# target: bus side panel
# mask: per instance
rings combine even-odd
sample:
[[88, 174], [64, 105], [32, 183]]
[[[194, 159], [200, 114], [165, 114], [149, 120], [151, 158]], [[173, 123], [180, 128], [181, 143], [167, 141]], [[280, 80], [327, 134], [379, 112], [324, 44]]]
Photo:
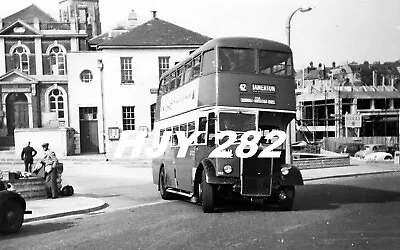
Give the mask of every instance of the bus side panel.
[[181, 158], [176, 157], [179, 150], [179, 147], [176, 148], [175, 155], [175, 162], [177, 174], [178, 187], [179, 189], [187, 191], [192, 192], [192, 177], [191, 179], [192, 173], [192, 168], [194, 164], [194, 160], [190, 155], [190, 151], [193, 150], [193, 146], [190, 146], [187, 151], [185, 157]]
[[153, 183], [158, 185], [159, 177], [161, 162], [159, 158], [153, 158], [152, 163], [152, 171], [153, 179]]
[[153, 184], [158, 184], [159, 180], [159, 175], [161, 167], [163, 167], [166, 175], [166, 186], [169, 187], [178, 187], [176, 186], [175, 173], [175, 165], [173, 164], [174, 160], [174, 154], [175, 148], [171, 148], [169, 145], [163, 155], [157, 158], [153, 158], [152, 163]]

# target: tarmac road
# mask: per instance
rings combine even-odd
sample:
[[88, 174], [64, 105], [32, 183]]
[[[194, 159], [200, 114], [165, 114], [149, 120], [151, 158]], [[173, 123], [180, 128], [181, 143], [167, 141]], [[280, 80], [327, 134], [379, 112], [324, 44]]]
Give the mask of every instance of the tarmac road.
[[241, 203], [227, 206], [212, 214], [204, 214], [200, 206], [184, 201], [176, 201], [112, 212], [102, 212], [31, 223], [26, 223], [18, 235], [0, 236], [0, 248], [23, 249], [259, 249], [400, 249], [400, 233], [398, 227], [400, 204], [400, 173], [383, 174], [329, 179], [308, 182], [305, 186], [298, 188], [293, 212], [279, 212], [274, 207], [257, 204]]

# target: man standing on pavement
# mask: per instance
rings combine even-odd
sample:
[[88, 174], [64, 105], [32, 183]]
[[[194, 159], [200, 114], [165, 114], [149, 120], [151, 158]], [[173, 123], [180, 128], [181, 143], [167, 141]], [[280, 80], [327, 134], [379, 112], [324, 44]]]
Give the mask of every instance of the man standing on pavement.
[[45, 153], [45, 155], [42, 161], [41, 162], [43, 166], [45, 169], [45, 181], [47, 193], [47, 198], [51, 198], [54, 199], [58, 198], [57, 179], [57, 171], [56, 164], [58, 163], [58, 159], [56, 157], [55, 153], [51, 150], [49, 148], [49, 143], [43, 143], [42, 146]]
[[37, 152], [34, 148], [30, 146], [30, 141], [28, 141], [26, 147], [24, 147], [21, 153], [21, 160], [23, 160], [25, 165], [25, 172], [32, 172], [33, 157], [37, 154]]

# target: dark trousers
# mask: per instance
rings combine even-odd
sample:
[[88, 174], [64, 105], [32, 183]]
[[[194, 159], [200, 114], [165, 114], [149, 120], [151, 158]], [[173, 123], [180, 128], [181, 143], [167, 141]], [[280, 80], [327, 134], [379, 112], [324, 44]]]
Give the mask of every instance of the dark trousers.
[[56, 198], [58, 197], [57, 178], [57, 171], [58, 170], [54, 169], [49, 173], [46, 173], [45, 176], [45, 180], [47, 195], [48, 198]]
[[32, 172], [32, 167], [33, 161], [27, 160], [28, 161], [24, 161], [25, 167], [25, 172]]

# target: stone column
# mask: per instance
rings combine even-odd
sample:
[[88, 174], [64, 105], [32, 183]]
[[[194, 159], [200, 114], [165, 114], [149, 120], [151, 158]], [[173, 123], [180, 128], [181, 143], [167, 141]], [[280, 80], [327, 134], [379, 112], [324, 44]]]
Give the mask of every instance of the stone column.
[[0, 38], [0, 69], [0, 75], [2, 75], [6, 73], [6, 56], [5, 47], [4, 38]]
[[7, 111], [6, 108], [6, 98], [7, 94], [5, 93], [2, 94], [2, 98], [1, 101], [2, 99], [1, 108], [2, 110], [4, 115], [3, 118], [3, 123], [7, 128], [6, 112]]
[[70, 39], [71, 47], [71, 52], [78, 52], [79, 50], [79, 43], [78, 38], [73, 37], [73, 38]]
[[36, 70], [36, 74], [39, 75], [43, 75], [43, 70], [42, 53], [41, 38], [35, 38], [34, 43], [35, 41], [35, 56]]
[[32, 102], [32, 98], [30, 93], [25, 94], [28, 96], [29, 96], [28, 101], [28, 110], [29, 124], [29, 128], [33, 128], [34, 127], [33, 118], [33, 113]]

